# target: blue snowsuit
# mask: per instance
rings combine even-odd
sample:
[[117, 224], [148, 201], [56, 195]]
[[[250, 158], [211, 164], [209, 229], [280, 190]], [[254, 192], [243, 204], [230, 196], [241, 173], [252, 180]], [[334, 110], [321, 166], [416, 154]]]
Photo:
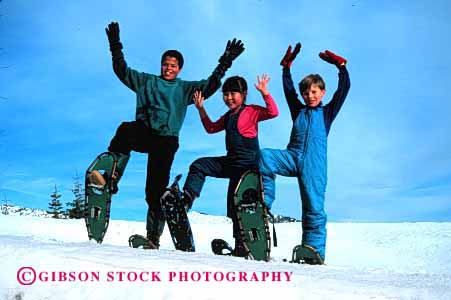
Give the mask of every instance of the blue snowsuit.
[[330, 102], [325, 107], [321, 104], [313, 109], [301, 103], [295, 90], [289, 68], [284, 68], [282, 77], [285, 96], [288, 104], [293, 122], [289, 144], [286, 150], [270, 149], [261, 149], [259, 166], [263, 178], [265, 201], [270, 208], [275, 198], [275, 179], [277, 174], [289, 177], [297, 177], [302, 201], [302, 243], [314, 247], [323, 259], [325, 259], [326, 231], [327, 217], [324, 208], [324, 204], [327, 179], [327, 137], [332, 123], [340, 109], [350, 88], [349, 76], [345, 66], [340, 66], [339, 71], [339, 77], [338, 88]]

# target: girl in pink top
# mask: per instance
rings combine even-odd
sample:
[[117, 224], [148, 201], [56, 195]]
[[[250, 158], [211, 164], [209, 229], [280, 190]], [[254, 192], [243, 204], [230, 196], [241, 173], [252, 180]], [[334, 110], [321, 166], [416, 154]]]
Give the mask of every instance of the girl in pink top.
[[258, 122], [274, 118], [278, 115], [278, 108], [267, 88], [270, 78], [265, 74], [258, 76], [255, 88], [260, 92], [265, 103], [265, 107], [257, 105], [246, 105], [247, 89], [247, 84], [244, 78], [237, 76], [230, 77], [224, 83], [222, 88], [224, 104], [230, 109], [215, 122], [211, 121], [203, 105], [204, 101], [201, 92], [195, 92], [194, 97], [194, 103], [199, 112], [203, 126], [209, 134], [226, 130], [225, 140], [227, 152], [226, 156], [199, 158], [190, 165], [189, 173], [185, 183], [183, 200], [189, 210], [194, 199], [200, 195], [206, 176], [221, 178], [229, 178], [229, 182], [227, 198], [227, 216], [233, 219], [233, 232], [235, 240], [235, 248], [232, 255], [239, 256], [245, 255], [243, 243], [239, 234], [233, 202], [233, 193], [242, 174], [246, 171], [252, 169], [258, 169], [258, 163], [260, 150], [258, 139]]

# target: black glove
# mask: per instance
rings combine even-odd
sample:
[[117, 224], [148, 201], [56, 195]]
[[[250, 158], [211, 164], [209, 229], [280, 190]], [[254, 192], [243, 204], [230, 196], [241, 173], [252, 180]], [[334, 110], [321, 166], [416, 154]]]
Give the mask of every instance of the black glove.
[[232, 41], [228, 41], [226, 48], [223, 55], [220, 57], [219, 62], [221, 64], [228, 68], [232, 65], [233, 60], [235, 60], [244, 50], [244, 44], [239, 40], [237, 41], [235, 37]]
[[108, 28], [105, 28], [106, 33], [109, 41], [111, 51], [115, 50], [117, 48], [122, 49], [122, 45], [120, 42], [119, 31], [119, 24], [116, 22], [111, 22], [108, 26]]

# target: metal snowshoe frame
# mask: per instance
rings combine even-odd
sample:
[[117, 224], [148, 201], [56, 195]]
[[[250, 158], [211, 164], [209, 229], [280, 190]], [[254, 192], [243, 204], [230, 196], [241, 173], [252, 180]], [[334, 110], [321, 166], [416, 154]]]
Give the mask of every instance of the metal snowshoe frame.
[[270, 261], [271, 242], [271, 238], [269, 226], [269, 212], [264, 202], [264, 195], [262, 179], [258, 171], [253, 170], [249, 170], [242, 175], [238, 183], [234, 193], [234, 203], [236, 209], [239, 233], [244, 242], [244, 246], [248, 254], [247, 259]]

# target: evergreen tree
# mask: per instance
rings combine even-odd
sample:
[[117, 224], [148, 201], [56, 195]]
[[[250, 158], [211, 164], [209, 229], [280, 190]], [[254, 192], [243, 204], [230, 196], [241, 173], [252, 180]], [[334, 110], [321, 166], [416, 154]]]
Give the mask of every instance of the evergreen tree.
[[74, 200], [71, 202], [66, 203], [66, 205], [70, 207], [67, 211], [67, 215], [71, 218], [79, 219], [84, 217], [85, 206], [84, 199], [84, 190], [82, 185], [80, 181], [80, 177], [77, 172], [73, 178], [73, 181], [74, 179], [72, 191], [74, 195]]
[[47, 213], [52, 214], [52, 218], [56, 218], [58, 219], [62, 217], [62, 205], [60, 201], [58, 199], [63, 195], [59, 194], [56, 186], [55, 184], [55, 191], [50, 195], [52, 200], [51, 201], [49, 204], [49, 209], [47, 212]]

